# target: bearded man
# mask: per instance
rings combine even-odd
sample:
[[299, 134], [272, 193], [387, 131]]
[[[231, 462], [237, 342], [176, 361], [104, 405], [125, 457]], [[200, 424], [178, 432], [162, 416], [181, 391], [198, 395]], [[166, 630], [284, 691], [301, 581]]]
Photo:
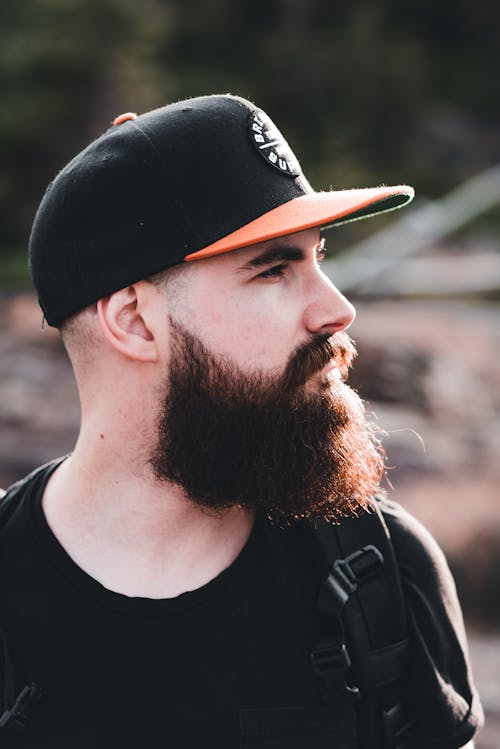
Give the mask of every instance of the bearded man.
[[[46, 322], [59, 328], [74, 369], [81, 401], [81, 432], [72, 454], [42, 467], [12, 489], [3, 501], [0, 598], [4, 656], [4, 712], [0, 719], [2, 746], [76, 749], [92, 747], [260, 748], [459, 747], [469, 743], [482, 717], [470, 674], [460, 611], [449, 572], [438, 548], [415, 521], [394, 504], [380, 503], [398, 559], [408, 613], [417, 652], [426, 652], [418, 671], [406, 669], [401, 689], [409, 706], [411, 729], [387, 735], [388, 707], [370, 719], [370, 740], [356, 724], [343, 725], [347, 704], [340, 693], [324, 703], [313, 649], [315, 604], [322, 581], [315, 546], [315, 527], [360, 522], [373, 509], [384, 467], [380, 443], [359, 398], [345, 382], [355, 351], [346, 331], [354, 318], [354, 308], [320, 270], [325, 247], [319, 229], [403, 206], [414, 196], [407, 186], [315, 193], [285, 140], [266, 114], [244, 99], [227, 95], [194, 98], [138, 116], [131, 113], [118, 117], [112, 128], [71, 161], [49, 186], [36, 216], [30, 243], [31, 272]], [[362, 703], [364, 692], [351, 682], [343, 691]]]

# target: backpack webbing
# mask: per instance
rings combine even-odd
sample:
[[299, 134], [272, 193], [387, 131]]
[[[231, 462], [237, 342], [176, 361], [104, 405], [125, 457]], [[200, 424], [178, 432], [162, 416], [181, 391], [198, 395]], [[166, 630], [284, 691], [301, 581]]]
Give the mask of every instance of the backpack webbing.
[[[25, 685], [20, 691], [16, 686], [16, 681], [9, 647], [0, 621], [0, 670], [1, 678], [0, 683], [2, 692], [0, 696], [0, 730], [22, 730], [29, 719], [33, 707], [41, 698], [42, 693], [38, 686], [32, 682]], [[42, 466], [27, 477], [15, 483], [6, 492], [0, 488], [0, 528], [6, 523], [11, 514], [15, 510], [17, 498], [28, 481], [40, 470], [47, 466]]]
[[355, 711], [357, 718], [357, 737], [353, 738], [354, 746], [372, 749], [408, 749], [412, 746], [411, 739], [412, 727], [406, 706], [405, 691], [409, 654], [405, 609], [397, 564], [388, 530], [377, 505], [374, 511], [355, 518], [345, 520], [338, 526], [320, 523], [314, 532], [322, 550], [328, 573], [320, 589], [316, 606], [316, 641], [310, 657], [322, 687], [323, 699], [327, 704], [345, 703], [345, 711]]

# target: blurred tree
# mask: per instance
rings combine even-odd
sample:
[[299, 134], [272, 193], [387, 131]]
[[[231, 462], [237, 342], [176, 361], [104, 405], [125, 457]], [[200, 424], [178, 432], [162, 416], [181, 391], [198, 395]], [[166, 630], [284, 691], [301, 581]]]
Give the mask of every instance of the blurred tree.
[[[421, 193], [436, 194], [500, 158], [500, 99], [491, 95], [491, 79], [500, 62], [500, 7], [495, 0], [441, 0], [440, 4], [426, 0], [343, 3], [324, 0], [144, 0], [140, 4], [130, 0], [3, 0], [0, 9], [0, 84], [2, 92], [0, 115], [0, 251], [25, 245], [34, 209], [46, 183], [77, 149], [104, 129], [116, 113], [129, 109], [140, 111], [186, 96], [231, 91], [253, 99], [277, 120], [301, 158], [314, 185], [323, 188], [406, 181], [417, 185]], [[364, 232], [362, 224], [346, 231]]]
[[3, 253], [26, 243], [35, 205], [49, 180], [72, 154], [97, 134], [107, 128], [115, 115], [128, 107], [142, 109], [154, 106], [159, 71], [151, 62], [150, 53], [156, 39], [167, 34], [168, 22], [163, 6], [154, 0], [146, 0], [139, 5], [131, 0], [4, 0], [0, 6], [0, 87], [2, 94], [0, 113], [1, 170], [0, 175], [0, 247]]

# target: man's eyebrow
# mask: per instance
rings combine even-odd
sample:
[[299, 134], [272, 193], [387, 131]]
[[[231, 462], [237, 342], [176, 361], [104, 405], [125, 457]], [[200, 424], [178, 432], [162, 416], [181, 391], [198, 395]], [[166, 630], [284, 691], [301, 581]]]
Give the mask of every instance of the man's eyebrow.
[[304, 251], [298, 247], [286, 246], [280, 246], [272, 247], [265, 250], [251, 259], [247, 261], [244, 265], [240, 266], [238, 270], [244, 271], [249, 270], [267, 265], [277, 261], [299, 261], [304, 259], [305, 255]]
[[[301, 248], [295, 246], [285, 245], [279, 245], [263, 251], [245, 263], [241, 266], [237, 268], [237, 272], [243, 272], [271, 264], [278, 261], [301, 261], [305, 259], [306, 255], [305, 251]], [[323, 243], [321, 240], [316, 251], [320, 252], [323, 248]]]

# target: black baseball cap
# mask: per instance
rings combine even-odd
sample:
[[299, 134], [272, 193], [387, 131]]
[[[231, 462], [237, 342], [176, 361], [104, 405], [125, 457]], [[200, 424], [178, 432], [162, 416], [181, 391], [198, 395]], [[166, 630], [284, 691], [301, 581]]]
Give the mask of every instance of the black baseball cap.
[[211, 256], [312, 227], [328, 227], [402, 207], [413, 198], [413, 189], [406, 185], [320, 192], [312, 190], [289, 146], [269, 117], [251, 102], [233, 95], [212, 95], [180, 101], [138, 116], [130, 112], [117, 118], [112, 127], [67, 164], [48, 187], [36, 215], [30, 239], [30, 271], [46, 321], [54, 327], [102, 297], [174, 265]]

